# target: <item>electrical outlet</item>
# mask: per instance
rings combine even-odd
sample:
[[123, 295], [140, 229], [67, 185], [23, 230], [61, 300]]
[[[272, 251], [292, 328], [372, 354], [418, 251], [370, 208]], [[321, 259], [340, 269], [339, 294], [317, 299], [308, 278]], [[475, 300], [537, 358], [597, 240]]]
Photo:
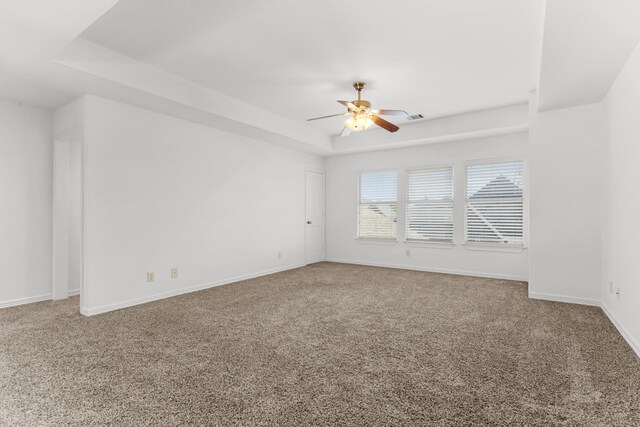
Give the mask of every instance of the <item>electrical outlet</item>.
[[153, 272], [147, 272], [147, 282], [154, 282], [155, 278], [155, 273]]
[[407, 257], [410, 257], [411, 255], [411, 251], [408, 249], [406, 249], [405, 253]]
[[611, 295], [613, 292], [614, 286], [613, 281], [610, 281], [609, 284], [609, 288]]
[[278, 252], [277, 257], [278, 255], [278, 259], [282, 259], [282, 252]]
[[176, 268], [172, 268], [171, 271], [171, 278], [174, 279], [178, 277], [178, 269]]

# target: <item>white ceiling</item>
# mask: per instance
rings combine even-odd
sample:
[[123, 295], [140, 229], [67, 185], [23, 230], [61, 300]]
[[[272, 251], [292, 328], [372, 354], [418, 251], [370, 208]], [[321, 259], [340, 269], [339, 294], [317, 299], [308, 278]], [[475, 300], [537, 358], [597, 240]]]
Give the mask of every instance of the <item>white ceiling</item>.
[[0, 0], [0, 98], [46, 108], [53, 109], [61, 106], [84, 94], [83, 88], [74, 74], [55, 66], [54, 61], [60, 50], [115, 4], [119, 0], [94, 0], [83, 2], [64, 0]]
[[[374, 144], [377, 149], [413, 144], [442, 141], [474, 135], [526, 129], [520, 116], [500, 121], [486, 120], [486, 114], [501, 116], [507, 110], [494, 107], [526, 102], [529, 90], [537, 88], [541, 110], [601, 101], [640, 37], [640, 0], [548, 0], [514, 0], [404, 0], [400, 2], [325, 0], [321, 1], [269, 0], [0, 0], [0, 98], [55, 109], [86, 93], [93, 94], [258, 139], [326, 156]], [[306, 118], [342, 111], [335, 100], [355, 97], [351, 85], [356, 79], [369, 82], [365, 95], [378, 108], [399, 108], [431, 118], [445, 116], [442, 120], [421, 121], [404, 125], [395, 135], [377, 129], [347, 138], [329, 137], [341, 129], [340, 119], [306, 123]]]
[[606, 94], [629, 56], [640, 40], [640, 0], [553, 0], [547, 2], [544, 27], [544, 37], [540, 69], [539, 96], [539, 110], [543, 111], [572, 106], [600, 102]]
[[[355, 99], [352, 82], [362, 80], [368, 83], [363, 96], [379, 108], [404, 109], [411, 114], [421, 113], [430, 118], [526, 101], [528, 92], [535, 89], [544, 4], [543, 0], [405, 0], [401, 2], [325, 0], [314, 2], [295, 0], [248, 1], [228, 0], [121, 0], [82, 34], [83, 38], [175, 74], [199, 84], [296, 121], [343, 111], [336, 99]], [[311, 123], [322, 130], [333, 135], [342, 129], [341, 118]]]

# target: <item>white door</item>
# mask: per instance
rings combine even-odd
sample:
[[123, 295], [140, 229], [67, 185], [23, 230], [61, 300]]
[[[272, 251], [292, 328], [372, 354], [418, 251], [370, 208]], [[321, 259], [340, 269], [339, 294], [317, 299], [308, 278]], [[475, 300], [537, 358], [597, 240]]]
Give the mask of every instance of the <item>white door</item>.
[[324, 204], [325, 198], [324, 177], [324, 173], [306, 170], [306, 222], [305, 245], [305, 258], [307, 264], [319, 262], [324, 260]]

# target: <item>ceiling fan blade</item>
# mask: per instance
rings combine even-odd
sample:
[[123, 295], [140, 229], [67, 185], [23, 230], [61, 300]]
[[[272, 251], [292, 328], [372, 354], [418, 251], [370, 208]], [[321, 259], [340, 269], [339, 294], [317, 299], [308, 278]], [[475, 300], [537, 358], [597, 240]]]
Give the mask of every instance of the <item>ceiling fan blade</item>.
[[359, 110], [359, 108], [351, 102], [347, 101], [338, 100], [337, 102], [338, 102], [345, 106], [350, 110]]
[[377, 125], [381, 127], [390, 132], [395, 132], [400, 129], [399, 128], [399, 127], [375, 115], [371, 115], [371, 120]]
[[373, 113], [377, 115], [383, 115], [400, 116], [405, 117], [409, 115], [406, 111], [400, 110], [379, 109], [378, 110], [374, 110]]
[[351, 130], [347, 127], [345, 126], [340, 134], [341, 138], [342, 137], [348, 136], [351, 132]]
[[350, 115], [350, 113], [338, 113], [340, 114], [336, 114], [324, 116], [308, 119], [307, 120], [307, 121], [311, 121], [321, 119], [335, 117], [341, 116]]

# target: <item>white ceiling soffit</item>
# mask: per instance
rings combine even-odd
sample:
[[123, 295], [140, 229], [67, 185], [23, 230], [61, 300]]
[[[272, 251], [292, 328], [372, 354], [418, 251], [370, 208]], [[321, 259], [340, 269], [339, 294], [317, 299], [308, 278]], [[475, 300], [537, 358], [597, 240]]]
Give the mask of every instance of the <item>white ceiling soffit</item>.
[[514, 105], [501, 107], [427, 120], [422, 120], [409, 124], [404, 125], [401, 130], [395, 133], [390, 133], [381, 129], [372, 129], [365, 131], [352, 133], [347, 137], [333, 136], [333, 155], [369, 151], [373, 151], [408, 147], [433, 143], [437, 143], [523, 132], [528, 130], [529, 116], [529, 103], [523, 103]]
[[[57, 62], [71, 68], [123, 86], [130, 94], [135, 93], [137, 97], [127, 96], [127, 102], [157, 111], [236, 133], [316, 154], [326, 154], [331, 148], [329, 136], [305, 124], [293, 121], [245, 103], [231, 97], [201, 86], [162, 70], [82, 39], [78, 37], [62, 53]], [[114, 99], [113, 94], [107, 93], [108, 97]], [[123, 100], [115, 96], [116, 100]]]
[[600, 102], [604, 97], [631, 53], [640, 40], [640, 0], [548, 0], [546, 6], [539, 81], [538, 99], [539, 111], [544, 111], [584, 104]]
[[[87, 40], [200, 85], [300, 123], [309, 118], [346, 111], [335, 101], [339, 99], [353, 100], [356, 96], [352, 83], [360, 80], [368, 82], [362, 96], [372, 102], [374, 108], [405, 109], [411, 114], [421, 113], [426, 117], [437, 117], [526, 101], [528, 92], [536, 88], [544, 0], [405, 0], [393, 3], [386, 0], [351, 1], [249, 0], [184, 0], [178, 1], [122, 0], [81, 35]], [[342, 129], [340, 118], [315, 121], [308, 124], [328, 135], [337, 135]]]

